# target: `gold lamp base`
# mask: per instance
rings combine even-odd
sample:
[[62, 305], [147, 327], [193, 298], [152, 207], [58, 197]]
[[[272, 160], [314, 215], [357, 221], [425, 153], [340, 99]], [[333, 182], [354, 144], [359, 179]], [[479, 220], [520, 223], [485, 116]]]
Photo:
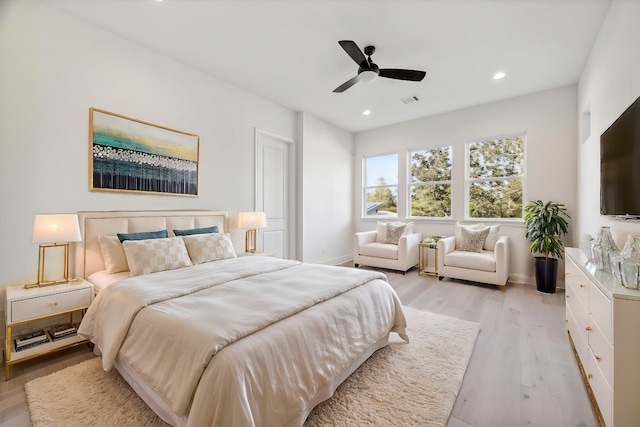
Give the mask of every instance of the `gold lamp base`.
[[[68, 243], [39, 244], [38, 272], [38, 282], [33, 284], [25, 284], [24, 287], [26, 289], [38, 287], [42, 287], [69, 283], [68, 275], [69, 253], [69, 243]], [[63, 270], [64, 278], [57, 280], [45, 280], [45, 260], [46, 250], [52, 248], [64, 248], [64, 263]]]

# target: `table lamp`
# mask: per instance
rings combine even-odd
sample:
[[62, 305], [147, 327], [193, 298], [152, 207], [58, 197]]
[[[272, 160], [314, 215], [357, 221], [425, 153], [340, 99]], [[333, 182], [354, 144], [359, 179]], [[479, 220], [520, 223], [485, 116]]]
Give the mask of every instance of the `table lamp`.
[[[69, 258], [69, 242], [77, 242], [82, 240], [80, 232], [78, 218], [76, 214], [36, 214], [34, 217], [33, 230], [33, 243], [39, 243], [38, 270], [38, 279], [37, 284], [24, 286], [45, 286], [66, 283], [68, 282]], [[45, 259], [46, 251], [52, 248], [63, 248], [64, 252], [63, 279], [50, 281], [45, 280]]]
[[257, 241], [257, 229], [267, 227], [267, 222], [265, 212], [240, 212], [239, 217], [238, 228], [242, 229], [246, 229], [246, 252], [251, 253], [255, 253], [257, 248], [256, 239]]

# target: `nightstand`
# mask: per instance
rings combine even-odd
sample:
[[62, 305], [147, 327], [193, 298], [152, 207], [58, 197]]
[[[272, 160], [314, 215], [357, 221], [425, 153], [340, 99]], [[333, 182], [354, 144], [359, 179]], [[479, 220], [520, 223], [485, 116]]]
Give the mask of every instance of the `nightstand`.
[[[51, 326], [70, 323], [77, 328], [86, 310], [92, 302], [94, 293], [92, 284], [86, 281], [77, 279], [69, 283], [44, 287], [26, 289], [22, 286], [6, 287], [6, 323], [5, 372], [6, 380], [10, 379], [10, 366], [20, 362], [84, 343], [86, 340], [74, 334], [52, 339], [49, 333]], [[43, 330], [47, 338], [46, 342], [16, 351], [13, 341], [15, 337], [26, 333]]]

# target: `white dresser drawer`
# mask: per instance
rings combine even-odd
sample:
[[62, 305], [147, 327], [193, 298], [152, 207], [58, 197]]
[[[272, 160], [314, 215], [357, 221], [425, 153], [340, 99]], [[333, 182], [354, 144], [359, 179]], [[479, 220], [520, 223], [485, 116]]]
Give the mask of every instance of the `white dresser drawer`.
[[571, 310], [567, 304], [566, 311], [567, 328], [571, 336], [575, 349], [578, 355], [583, 366], [586, 366], [588, 355], [588, 344], [581, 331], [581, 329], [585, 329], [579, 327]]
[[53, 315], [80, 308], [89, 306], [92, 300], [92, 289], [86, 287], [79, 289], [71, 290], [55, 294], [15, 300], [11, 301], [11, 316], [9, 320], [11, 323], [15, 323], [31, 319]]
[[598, 325], [592, 322], [589, 326], [593, 329], [589, 333], [589, 346], [601, 371], [604, 375], [607, 382], [612, 389], [613, 387], [613, 363], [614, 349], [613, 347], [606, 338], [598, 326]]
[[[589, 324], [589, 314], [588, 310], [576, 296], [572, 293], [567, 293], [566, 298], [566, 306], [568, 310], [570, 310], [574, 318], [576, 325], [577, 332], [582, 338], [586, 342], [588, 342], [588, 333], [587, 328]], [[572, 331], [572, 337], [574, 334]]]
[[586, 371], [588, 380], [591, 387], [601, 413], [605, 422], [606, 426], [613, 426], [612, 421], [613, 392], [598, 365], [599, 365], [591, 352], [589, 352], [589, 359]]
[[589, 305], [591, 316], [598, 325], [602, 332], [610, 343], [616, 345], [613, 339], [612, 324], [613, 320], [612, 311], [612, 301], [599, 290], [597, 286], [591, 286], [589, 293]]
[[567, 263], [566, 266], [567, 271], [566, 274], [566, 283], [567, 291], [571, 290], [571, 293], [579, 298], [583, 304], [588, 307], [589, 303], [589, 288], [594, 285], [582, 274], [581, 274], [576, 266], [572, 263]]

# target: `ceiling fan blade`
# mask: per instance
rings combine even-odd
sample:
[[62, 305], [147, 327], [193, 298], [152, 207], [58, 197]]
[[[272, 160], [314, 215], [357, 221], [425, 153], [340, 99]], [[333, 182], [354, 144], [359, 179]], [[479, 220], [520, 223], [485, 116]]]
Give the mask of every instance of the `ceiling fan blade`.
[[343, 92], [352, 86], [356, 84], [359, 80], [359, 76], [356, 76], [351, 79], [347, 81], [332, 91], [335, 93], [339, 93]]
[[343, 40], [338, 42], [345, 51], [359, 66], [364, 63], [368, 64], [368, 62], [362, 51], [355, 42], [348, 40]]
[[416, 81], [420, 81], [426, 76], [426, 72], [422, 71], [401, 69], [380, 69], [379, 76], [389, 78], [403, 80]]

